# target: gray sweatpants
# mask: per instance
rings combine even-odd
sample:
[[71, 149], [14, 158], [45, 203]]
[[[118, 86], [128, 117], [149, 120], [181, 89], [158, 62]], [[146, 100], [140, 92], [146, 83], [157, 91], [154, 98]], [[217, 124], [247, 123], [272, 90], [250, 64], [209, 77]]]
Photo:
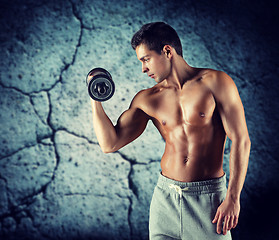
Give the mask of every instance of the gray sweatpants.
[[216, 224], [213, 224], [212, 221], [216, 213], [218, 207], [225, 198], [227, 189], [226, 188], [226, 176], [219, 178], [205, 181], [195, 182], [181, 182], [170, 179], [160, 174], [152, 199], [150, 209], [149, 229], [150, 239], [154, 240], [180, 239], [185, 240], [226, 240], [231, 239], [231, 235], [230, 231], [225, 235], [219, 235], [216, 231]]

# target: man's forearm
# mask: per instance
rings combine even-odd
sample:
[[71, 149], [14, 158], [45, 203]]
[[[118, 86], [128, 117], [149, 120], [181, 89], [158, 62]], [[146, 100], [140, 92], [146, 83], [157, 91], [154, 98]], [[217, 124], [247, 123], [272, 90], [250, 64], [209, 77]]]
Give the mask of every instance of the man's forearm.
[[91, 100], [92, 105], [93, 119], [93, 124], [96, 135], [100, 146], [103, 152], [107, 153], [112, 151], [110, 150], [112, 150], [117, 138], [115, 129], [111, 121], [106, 114], [103, 108], [101, 103], [93, 100]]
[[240, 194], [243, 187], [247, 171], [248, 163], [249, 159], [251, 142], [250, 143], [249, 136], [241, 141], [232, 140], [231, 150], [230, 155], [230, 176], [228, 188], [227, 197], [234, 201], [238, 201], [240, 198]]

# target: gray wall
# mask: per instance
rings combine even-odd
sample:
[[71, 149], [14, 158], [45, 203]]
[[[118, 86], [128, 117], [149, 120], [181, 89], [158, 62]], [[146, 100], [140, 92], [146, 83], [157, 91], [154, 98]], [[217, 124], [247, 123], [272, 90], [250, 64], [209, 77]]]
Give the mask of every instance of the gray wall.
[[[103, 105], [114, 123], [122, 112], [127, 109], [133, 96], [141, 89], [153, 86], [154, 82], [141, 73], [141, 66], [130, 44], [131, 36], [142, 24], [153, 21], [165, 21], [176, 29], [182, 40], [185, 60], [192, 66], [212, 68], [225, 71], [235, 80], [245, 107], [247, 122], [252, 144], [249, 168], [241, 199], [242, 207], [238, 228], [233, 231], [234, 239], [271, 239], [278, 224], [278, 197], [273, 196], [278, 189], [278, 140], [276, 136], [278, 123], [278, 50], [275, 30], [278, 26], [276, 21], [275, 6], [267, 1], [194, 1], [139, 0], [135, 1], [116, 0], [104, 1], [75, 0], [61, 1], [1, 1], [0, 22], [1, 39], [0, 79], [0, 239], [148, 239], [148, 217], [149, 205], [160, 167], [160, 161], [164, 148], [164, 143], [154, 127], [150, 123], [142, 136], [130, 145], [115, 153], [103, 154], [100, 150], [93, 129], [90, 103], [84, 78], [92, 67], [104, 67], [111, 73], [116, 85], [116, 92], [113, 98]], [[226, 146], [224, 165], [225, 170], [229, 176], [228, 162], [230, 146], [229, 140]]]

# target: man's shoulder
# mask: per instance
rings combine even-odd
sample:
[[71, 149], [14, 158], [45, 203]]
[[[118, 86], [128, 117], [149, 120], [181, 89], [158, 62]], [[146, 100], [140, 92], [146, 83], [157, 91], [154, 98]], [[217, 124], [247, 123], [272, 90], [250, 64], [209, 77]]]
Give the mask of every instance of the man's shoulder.
[[151, 91], [152, 91], [151, 88], [147, 88], [149, 89], [143, 89], [138, 92], [134, 97], [131, 104], [131, 107], [134, 107], [142, 109], [145, 106]]
[[137, 94], [136, 94], [134, 99], [135, 99], [140, 102], [147, 101], [149, 101], [150, 97], [151, 96], [158, 92], [160, 92], [162, 87], [160, 83], [157, 84], [152, 87], [145, 89], [140, 90]]
[[202, 69], [201, 72], [201, 78], [203, 83], [212, 90], [217, 89], [223, 86], [232, 84], [233, 82], [233, 81], [229, 75], [223, 71], [211, 69]]
[[152, 101], [154, 101], [154, 95], [155, 97], [157, 92], [158, 94], [160, 91], [160, 84], [157, 84], [153, 86], [153, 87], [141, 90], [136, 94], [132, 101], [131, 106], [142, 110], [144, 112], [148, 114], [150, 114], [151, 109]]
[[210, 69], [205, 75], [202, 80], [204, 84], [211, 92], [216, 100], [220, 103], [228, 100], [228, 98], [235, 99], [237, 98], [238, 93], [236, 85], [232, 79], [228, 74], [223, 71], [214, 70]]
[[223, 72], [218, 70], [206, 68], [203, 68], [198, 70], [198, 75], [204, 80], [213, 81], [211, 80], [216, 80], [219, 76], [221, 74], [225, 72]]
[[144, 101], [149, 94], [150, 94], [150, 89], [152, 88], [146, 88], [148, 89], [143, 89], [138, 92], [137, 93], [134, 98], [133, 101], [139, 102], [139, 103]]

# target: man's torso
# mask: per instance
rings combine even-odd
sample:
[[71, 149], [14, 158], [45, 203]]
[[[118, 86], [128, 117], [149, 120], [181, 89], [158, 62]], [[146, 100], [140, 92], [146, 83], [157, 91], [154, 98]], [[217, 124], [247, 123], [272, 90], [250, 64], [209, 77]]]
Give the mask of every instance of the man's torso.
[[165, 150], [161, 160], [162, 174], [167, 177], [179, 181], [183, 181], [187, 182], [205, 180], [220, 177], [224, 174], [222, 166], [223, 164], [223, 151], [226, 136], [214, 97], [207, 84], [214, 75], [214, 71], [204, 69], [199, 71], [194, 77], [186, 81], [181, 90], [178, 90], [174, 87], [169, 87], [164, 81], [145, 91], [145, 101], [142, 105], [142, 110], [151, 117], [154, 124], [160, 132], [166, 143]]

